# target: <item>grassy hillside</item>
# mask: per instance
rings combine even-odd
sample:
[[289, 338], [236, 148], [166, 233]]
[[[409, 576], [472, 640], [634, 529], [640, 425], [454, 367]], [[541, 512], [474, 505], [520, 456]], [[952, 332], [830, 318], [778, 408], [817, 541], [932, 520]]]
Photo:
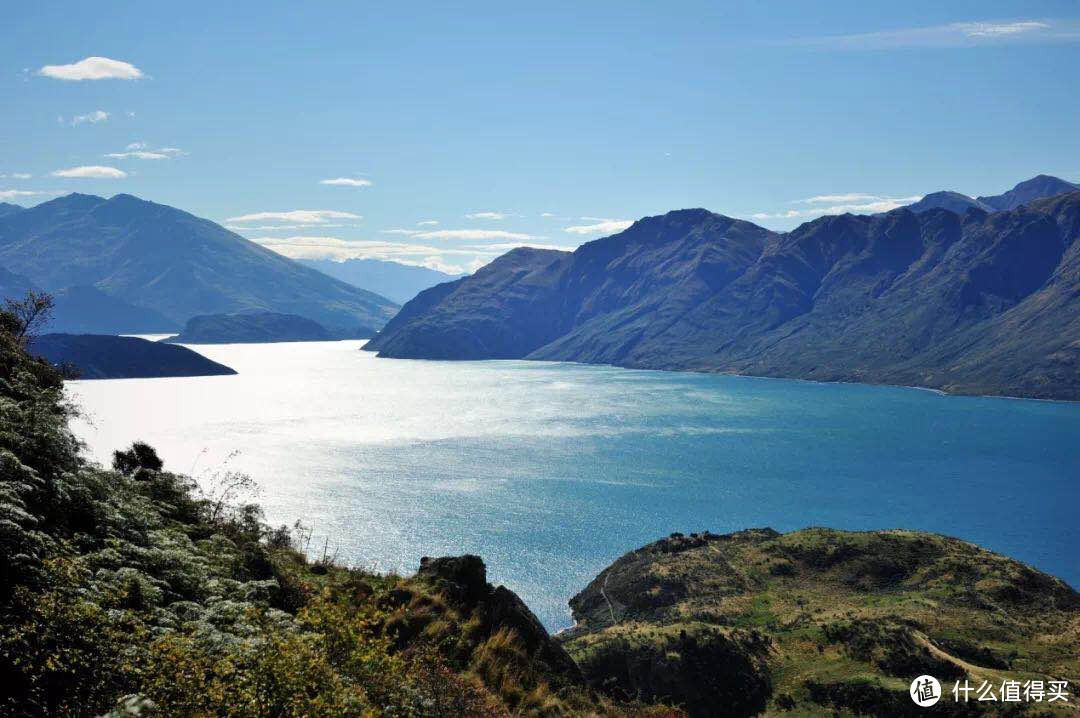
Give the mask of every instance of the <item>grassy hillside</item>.
[[[614, 696], [630, 694], [684, 704], [692, 716], [712, 716], [717, 705], [728, 706], [729, 715], [984, 715], [1076, 715], [1076, 700], [1022, 704], [956, 703], [951, 693], [955, 680], [968, 680], [976, 689], [989, 680], [999, 689], [1003, 680], [1067, 680], [1072, 694], [1080, 677], [1080, 594], [1060, 580], [966, 542], [937, 535], [905, 531], [845, 532], [813, 528], [782, 535], [766, 528], [730, 534], [677, 534], [622, 556], [570, 602], [578, 627], [559, 636], [588, 679]], [[911, 680], [924, 673], [938, 677], [947, 694], [932, 710], [917, 707], [907, 695]]]
[[141, 444], [118, 454], [111, 470], [87, 464], [67, 426], [73, 409], [65, 403], [61, 376], [48, 364], [26, 354], [21, 321], [7, 312], [0, 313], [0, 715], [33, 716], [153, 715], [158, 716], [477, 716], [534, 715], [669, 716], [677, 711], [600, 697], [587, 688], [572, 662], [513, 593], [488, 584], [478, 557], [426, 561], [415, 577], [380, 575], [307, 560], [295, 547], [293, 531], [264, 526], [257, 506], [236, 502], [249, 480], [239, 475], [221, 475], [214, 489], [201, 490], [187, 477], [164, 470], [151, 448]]

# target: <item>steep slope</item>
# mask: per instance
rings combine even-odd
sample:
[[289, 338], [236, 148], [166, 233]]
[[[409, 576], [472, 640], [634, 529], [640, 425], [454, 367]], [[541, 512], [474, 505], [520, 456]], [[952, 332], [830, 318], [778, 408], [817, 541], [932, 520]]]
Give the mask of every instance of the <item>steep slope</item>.
[[22, 207], [11, 203], [4, 202], [0, 202], [0, 218], [12, 215], [26, 210]]
[[371, 259], [354, 259], [339, 261], [324, 259], [299, 259], [298, 262], [354, 286], [374, 292], [402, 305], [413, 298], [420, 292], [436, 285], [458, 279], [465, 275], [453, 275], [428, 268], [402, 264], [397, 262]]
[[33, 355], [42, 357], [57, 366], [70, 365], [77, 370], [79, 378], [86, 379], [209, 376], [236, 374], [235, 370], [211, 360], [185, 347], [164, 344], [133, 337], [81, 334], [46, 334], [34, 338], [29, 349]]
[[261, 310], [299, 314], [332, 327], [380, 326], [398, 309], [390, 300], [333, 279], [253, 243], [209, 221], [167, 206], [153, 203], [127, 195], [116, 195], [110, 199], [74, 194], [52, 200], [0, 220], [0, 264], [47, 289], [89, 284], [138, 306], [154, 309], [178, 324], [197, 314]]
[[[1074, 684], [1080, 676], [1080, 643], [1074, 627], [1080, 618], [1080, 595], [1063, 581], [966, 542], [938, 535], [909, 531], [850, 532], [813, 528], [782, 535], [768, 528], [727, 534], [675, 534], [622, 556], [569, 601], [577, 626], [557, 636], [593, 686], [612, 695], [673, 702], [686, 708], [691, 716], [713, 716], [721, 705], [725, 715], [831, 715], [924, 716], [908, 695], [909, 682], [921, 674], [934, 675], [950, 693], [954, 681], [992, 681], [998, 691], [1003, 680], [1051, 677]], [[976, 703], [956, 703], [948, 694], [933, 715], [999, 715]], [[1044, 705], [1048, 710], [1071, 714], [1069, 705]]]
[[[639, 221], [623, 233], [584, 245], [571, 254], [550, 254], [530, 264], [504, 257], [466, 279], [425, 292], [412, 302], [369, 345], [383, 356], [423, 358], [522, 358], [610, 363], [629, 367], [718, 371], [823, 380], [924, 385], [959, 392], [1078, 399], [1080, 395], [1076, 302], [1080, 193], [1071, 193], [991, 215], [973, 208], [962, 216], [939, 208], [916, 213], [904, 208], [879, 216], [830, 216], [814, 220], [785, 235], [700, 210], [684, 210]], [[495, 338], [507, 333], [522, 340], [508, 343]]]
[[558, 315], [561, 303], [557, 281], [568, 253], [519, 247], [498, 258], [469, 277], [427, 289], [407, 304], [364, 348], [400, 358], [461, 359], [494, 358], [519, 358], [559, 336], [563, 328]]

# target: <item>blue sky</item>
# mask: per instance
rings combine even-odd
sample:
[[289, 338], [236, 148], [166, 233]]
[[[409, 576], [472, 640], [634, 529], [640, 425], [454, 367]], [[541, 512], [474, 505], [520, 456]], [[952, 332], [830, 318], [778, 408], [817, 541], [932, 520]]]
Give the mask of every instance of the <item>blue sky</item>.
[[60, 193], [133, 194], [205, 216], [290, 256], [368, 256], [457, 270], [472, 269], [517, 243], [572, 248], [643, 216], [696, 205], [784, 230], [827, 210], [873, 211], [940, 188], [991, 195], [1040, 172], [1080, 181], [1080, 95], [1074, 84], [1080, 61], [1080, 7], [1074, 2], [670, 2], [604, 3], [185, 3], [23, 3], [5, 9], [6, 37], [0, 48], [0, 199], [30, 206]]

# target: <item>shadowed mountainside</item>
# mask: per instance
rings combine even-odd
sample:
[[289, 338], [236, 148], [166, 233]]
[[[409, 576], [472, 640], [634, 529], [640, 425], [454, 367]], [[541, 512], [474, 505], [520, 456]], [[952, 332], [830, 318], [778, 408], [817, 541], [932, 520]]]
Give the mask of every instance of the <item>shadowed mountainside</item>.
[[406, 305], [367, 347], [389, 357], [448, 359], [523, 358], [603, 363], [640, 368], [713, 371], [794, 378], [926, 386], [961, 393], [1080, 399], [1080, 191], [992, 214], [971, 208], [962, 215], [938, 208], [918, 213], [902, 208], [879, 216], [826, 216], [781, 234], [703, 210], [682, 210], [640, 220], [620, 234], [585, 244], [572, 253], [518, 248], [469, 277], [425, 291]]
[[[179, 324], [151, 309], [136, 306], [103, 292], [95, 287], [83, 285], [63, 288], [52, 293], [55, 304], [47, 329], [54, 333], [89, 334], [154, 333], [175, 331]], [[12, 273], [0, 267], [0, 299], [21, 299], [30, 290], [41, 291], [30, 279]]]
[[298, 314], [335, 328], [380, 327], [398, 308], [384, 297], [341, 282], [260, 246], [212, 222], [174, 208], [122, 194], [107, 199], [74, 193], [0, 218], [0, 265], [50, 291], [77, 285], [89, 285], [132, 304], [161, 313], [178, 326], [194, 315], [259, 310]]

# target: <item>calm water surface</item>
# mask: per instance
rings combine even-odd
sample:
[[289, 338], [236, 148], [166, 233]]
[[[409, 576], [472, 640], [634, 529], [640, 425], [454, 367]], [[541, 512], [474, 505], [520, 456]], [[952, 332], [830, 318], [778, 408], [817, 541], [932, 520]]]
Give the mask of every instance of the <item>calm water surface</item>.
[[485, 558], [491, 579], [517, 591], [552, 630], [572, 623], [566, 601], [618, 555], [673, 531], [728, 531], [763, 525], [785, 531], [813, 525], [858, 529], [902, 527], [940, 532], [977, 542], [1080, 584], [1080, 523], [1076, 519], [1080, 465], [1080, 404], [943, 396], [919, 390], [660, 372], [538, 362], [429, 362], [380, 359], [359, 350], [362, 341], [192, 347], [240, 372], [238, 376], [71, 382], [71, 393], [87, 414], [76, 429], [99, 462], [138, 437], [154, 444], [170, 469], [208, 478], [225, 468], [247, 471], [262, 484], [261, 501], [271, 522], [313, 524], [320, 553], [324, 536], [342, 562], [410, 573], [423, 555], [477, 553]]

